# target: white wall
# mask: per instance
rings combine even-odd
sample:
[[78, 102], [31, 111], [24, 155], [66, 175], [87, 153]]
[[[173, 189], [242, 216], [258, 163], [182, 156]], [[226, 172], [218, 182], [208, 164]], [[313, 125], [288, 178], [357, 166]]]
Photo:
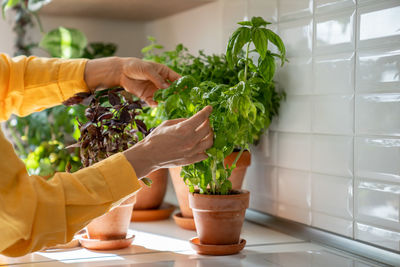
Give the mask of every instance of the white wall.
[[[60, 26], [80, 29], [87, 37], [89, 42], [112, 42], [118, 44], [118, 49], [116, 55], [121, 56], [128, 56], [141, 57], [140, 49], [146, 45], [145, 32], [145, 22], [119, 21], [104, 19], [64, 17], [41, 16], [41, 19], [45, 32]], [[0, 51], [12, 55], [13, 53], [13, 44], [14, 36], [11, 29], [11, 26], [13, 22], [12, 16], [13, 16], [12, 12], [8, 12], [6, 21], [0, 19], [0, 34], [1, 38], [0, 47]], [[35, 42], [39, 42], [41, 38], [41, 34], [38, 28], [33, 28], [29, 30], [28, 36], [28, 40], [32, 40]], [[34, 54], [42, 56], [48, 55], [45, 52], [39, 49], [35, 49]]]

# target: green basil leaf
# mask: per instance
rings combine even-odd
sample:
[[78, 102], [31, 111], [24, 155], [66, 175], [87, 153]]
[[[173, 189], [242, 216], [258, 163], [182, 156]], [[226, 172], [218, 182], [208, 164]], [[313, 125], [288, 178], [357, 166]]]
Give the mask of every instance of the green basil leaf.
[[267, 25], [272, 23], [266, 21], [261, 17], [252, 17], [251, 21], [254, 28], [255, 27], [265, 26]]
[[233, 68], [235, 64], [234, 65], [233, 58], [233, 51], [234, 45], [238, 36], [239, 36], [241, 27], [240, 29], [239, 27], [231, 36], [228, 42], [227, 48], [226, 51], [226, 58], [227, 62], [231, 69], [232, 68]]
[[247, 26], [253, 26], [252, 22], [250, 21], [242, 21], [237, 23], [240, 25]]
[[82, 56], [85, 48], [87, 45], [87, 40], [85, 36], [80, 30], [61, 27], [53, 30], [44, 35], [39, 45], [41, 47], [48, 51], [53, 57], [68, 58], [78, 58]]
[[260, 61], [259, 62], [259, 67], [261, 76], [268, 82], [270, 82], [272, 79], [274, 75], [275, 71], [275, 61], [273, 56], [268, 53], [265, 58]]
[[233, 51], [233, 58], [234, 64], [237, 60], [237, 58], [239, 54], [242, 50], [245, 44], [249, 42], [251, 39], [251, 29], [246, 27], [241, 27], [240, 30], [239, 34], [236, 39], [234, 44]]
[[283, 66], [286, 56], [286, 50], [283, 42], [279, 36], [272, 31], [268, 29], [263, 29], [268, 37], [269, 41], [270, 41], [279, 49], [281, 57], [281, 65]]
[[140, 179], [146, 186], [151, 187], [152, 182], [153, 184], [152, 180], [146, 177], [144, 177]]
[[262, 30], [264, 29], [257, 28], [252, 31], [252, 40], [255, 46], [257, 51], [262, 59], [264, 59], [268, 49], [268, 36], [265, 31]]
[[52, 0], [28, 0], [28, 10], [32, 11], [30, 12], [35, 12], [42, 8], [45, 5], [49, 4]]

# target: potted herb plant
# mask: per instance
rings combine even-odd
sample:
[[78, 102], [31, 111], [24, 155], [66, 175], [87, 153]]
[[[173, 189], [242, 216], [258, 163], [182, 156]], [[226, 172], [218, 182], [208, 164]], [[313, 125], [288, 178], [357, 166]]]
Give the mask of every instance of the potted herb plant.
[[[141, 102], [134, 99], [132, 95], [121, 88], [115, 88], [113, 89], [101, 91], [91, 95], [87, 93], [81, 93], [63, 103], [67, 105], [77, 104], [83, 100], [89, 103], [85, 113], [88, 122], [79, 124], [79, 128], [81, 135], [77, 143], [71, 146], [80, 148], [80, 156], [83, 166], [87, 167], [104, 159], [112, 155], [123, 151], [134, 145], [149, 133], [145, 124], [136, 117], [142, 108]], [[81, 244], [87, 248], [96, 249], [116, 249], [125, 247], [130, 245], [134, 236], [127, 236], [127, 233], [135, 200], [135, 195], [123, 201], [120, 205], [104, 215], [91, 221], [87, 227], [87, 236], [81, 238]], [[151, 179], [144, 178], [140, 180], [147, 185], [151, 185]]]
[[[149, 37], [150, 44], [142, 49], [145, 60], [149, 60], [164, 64], [168, 66], [184, 76], [189, 75], [199, 81], [211, 81], [218, 84], [235, 85], [238, 81], [238, 73], [244, 66], [243, 62], [238, 63], [237, 66], [230, 67], [227, 63], [225, 54], [217, 55], [206, 55], [203, 51], [199, 51], [199, 55], [195, 56], [189, 53], [187, 48], [179, 43], [174, 50], [166, 51], [160, 53], [155, 51], [163, 48], [163, 46], [159, 45], [153, 37]], [[181, 167], [169, 168], [169, 171], [180, 207], [180, 212], [174, 215], [174, 219], [177, 224], [184, 229], [195, 230], [192, 210], [189, 206], [188, 194], [189, 190], [181, 176]], [[232, 173], [230, 178], [234, 189], [240, 189], [242, 185], [246, 170], [251, 161], [251, 156], [248, 151], [244, 151], [237, 162], [237, 167]], [[169, 118], [165, 114], [165, 110], [166, 106], [160, 104], [153, 112], [159, 123]], [[231, 164], [240, 151], [238, 150], [231, 153], [225, 160], [227, 164]], [[173, 117], [184, 117], [188, 115], [185, 111], [179, 111], [179, 113], [175, 113]], [[179, 102], [176, 101], [172, 103], [168, 103], [168, 109]]]
[[[229, 179], [243, 151], [248, 150], [250, 145], [254, 143], [269, 125], [273, 117], [278, 115], [280, 102], [284, 97], [284, 93], [277, 90], [273, 81], [276, 66], [275, 58], [279, 58], [282, 66], [285, 61], [285, 47], [279, 36], [266, 27], [269, 23], [260, 17], [254, 17], [249, 21], [239, 22], [240, 27], [232, 34], [227, 45], [226, 58], [228, 65], [232, 68], [239, 66], [238, 81], [236, 85], [219, 84], [213, 81], [199, 80], [190, 75], [184, 76], [172, 84], [169, 88], [156, 93], [155, 99], [164, 109], [168, 119], [179, 117], [188, 117], [205, 106], [210, 105], [214, 108], [210, 118], [210, 124], [214, 132], [214, 146], [206, 151], [210, 158], [200, 162], [183, 167], [181, 174], [185, 183], [189, 188], [189, 204], [192, 209], [199, 239], [192, 239], [192, 245], [199, 253], [208, 254], [229, 254], [236, 253], [244, 247], [245, 241], [240, 240], [240, 233], [249, 199], [249, 191], [232, 189], [232, 183]], [[225, 159], [238, 147], [239, 152], [231, 164], [225, 163]], [[268, 48], [269, 43], [278, 47], [279, 54], [271, 52]], [[255, 49], [251, 50], [252, 45]]]

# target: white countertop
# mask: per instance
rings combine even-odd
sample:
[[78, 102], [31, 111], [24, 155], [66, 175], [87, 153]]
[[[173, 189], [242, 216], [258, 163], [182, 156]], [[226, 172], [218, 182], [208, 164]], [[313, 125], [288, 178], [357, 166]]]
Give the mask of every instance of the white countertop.
[[195, 231], [184, 230], [175, 225], [173, 219], [163, 221], [140, 223], [131, 223], [130, 231], [136, 234], [131, 246], [125, 249], [109, 251], [91, 251], [80, 247], [71, 249], [38, 252], [17, 258], [11, 258], [0, 256], [0, 265], [20, 265], [37, 267], [42, 266], [50, 267], [65, 266], [170, 266], [178, 267], [205, 266], [264, 266], [313, 267], [317, 266], [328, 267], [339, 267], [344, 266], [353, 267], [381, 266], [352, 257], [338, 251], [298, 239], [246, 221], [243, 228], [242, 236], [247, 242], [246, 246], [242, 252], [236, 255], [226, 256], [204, 256], [198, 255], [192, 249], [188, 240], [196, 235]]

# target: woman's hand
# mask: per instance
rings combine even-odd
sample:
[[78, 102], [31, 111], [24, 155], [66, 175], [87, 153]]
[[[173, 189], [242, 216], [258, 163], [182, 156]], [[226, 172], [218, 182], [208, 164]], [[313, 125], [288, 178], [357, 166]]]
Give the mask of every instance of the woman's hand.
[[209, 117], [212, 111], [212, 107], [208, 106], [197, 113], [190, 118], [186, 119], [178, 119], [166, 121], [159, 126], [148, 136], [143, 140], [123, 153], [132, 165], [136, 172], [138, 178], [146, 176], [149, 173], [159, 168], [173, 167], [191, 164], [203, 160], [207, 158], [205, 151], [213, 145], [213, 133], [209, 123]]
[[160, 89], [168, 88], [169, 84], [168, 81], [174, 81], [181, 77], [178, 74], [164, 65], [157, 63], [144, 61], [137, 58], [128, 58], [108, 57], [110, 58], [105, 58], [90, 60], [87, 62], [85, 70], [85, 80], [88, 87], [91, 91], [94, 91], [108, 88], [116, 86], [122, 86], [129, 92], [135, 95], [148, 103], [149, 105], [154, 106], [157, 104], [153, 99], [154, 92]]

